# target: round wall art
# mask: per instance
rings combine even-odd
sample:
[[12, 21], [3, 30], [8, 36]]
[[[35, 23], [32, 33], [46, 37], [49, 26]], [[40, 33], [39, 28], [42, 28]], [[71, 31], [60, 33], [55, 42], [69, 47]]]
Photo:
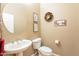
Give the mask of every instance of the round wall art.
[[54, 16], [53, 15], [51, 12], [47, 12], [45, 15], [45, 20], [49, 22], [53, 20]]

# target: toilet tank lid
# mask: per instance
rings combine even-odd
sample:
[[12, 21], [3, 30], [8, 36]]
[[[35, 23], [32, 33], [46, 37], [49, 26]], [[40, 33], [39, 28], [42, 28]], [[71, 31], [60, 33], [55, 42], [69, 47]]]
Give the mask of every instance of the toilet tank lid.
[[41, 38], [35, 38], [37, 39], [33, 39], [32, 42], [36, 42], [41, 41]]
[[39, 48], [40, 51], [47, 52], [52, 52], [52, 49], [48, 47], [44, 46], [43, 46]]

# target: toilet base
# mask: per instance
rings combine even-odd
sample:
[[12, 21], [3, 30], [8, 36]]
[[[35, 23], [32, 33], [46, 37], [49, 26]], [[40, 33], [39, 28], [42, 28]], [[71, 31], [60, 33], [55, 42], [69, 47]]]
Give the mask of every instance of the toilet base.
[[53, 53], [46, 55], [47, 54], [42, 54], [39, 50], [38, 54], [39, 52], [38, 56], [53, 56]]

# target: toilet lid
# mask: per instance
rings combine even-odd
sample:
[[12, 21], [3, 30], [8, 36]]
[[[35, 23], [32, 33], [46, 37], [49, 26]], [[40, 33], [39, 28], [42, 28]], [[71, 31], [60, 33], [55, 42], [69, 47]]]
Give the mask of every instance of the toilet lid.
[[48, 47], [44, 46], [43, 46], [38, 49], [41, 51], [51, 53], [52, 51], [52, 49]]

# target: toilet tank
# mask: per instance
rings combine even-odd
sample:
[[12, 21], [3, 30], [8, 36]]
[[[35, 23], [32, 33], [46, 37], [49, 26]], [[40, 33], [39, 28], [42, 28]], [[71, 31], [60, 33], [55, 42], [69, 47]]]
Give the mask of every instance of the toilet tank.
[[39, 49], [41, 45], [41, 38], [37, 38], [32, 40], [33, 44], [33, 48], [35, 49]]

